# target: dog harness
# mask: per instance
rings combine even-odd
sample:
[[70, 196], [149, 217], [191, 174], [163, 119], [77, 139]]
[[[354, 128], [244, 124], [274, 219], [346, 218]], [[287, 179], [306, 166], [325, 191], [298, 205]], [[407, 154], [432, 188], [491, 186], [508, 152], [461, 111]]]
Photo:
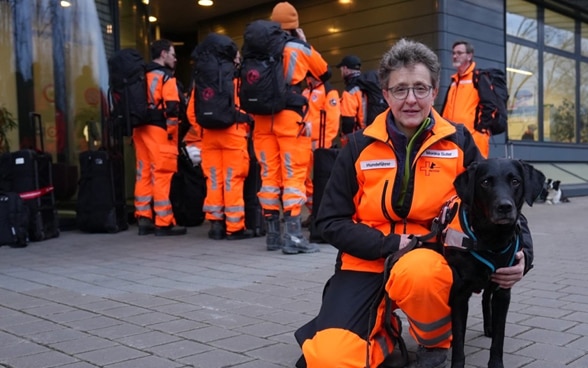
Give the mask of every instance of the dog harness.
[[479, 249], [477, 245], [478, 241], [469, 224], [466, 211], [463, 206], [459, 206], [458, 213], [463, 233], [448, 227], [444, 233], [445, 237], [445, 246], [460, 250], [469, 252], [480, 262], [489, 268], [493, 274], [497, 268], [514, 266], [516, 255], [520, 248], [520, 238], [518, 230], [514, 238], [507, 247], [499, 251], [483, 250]]

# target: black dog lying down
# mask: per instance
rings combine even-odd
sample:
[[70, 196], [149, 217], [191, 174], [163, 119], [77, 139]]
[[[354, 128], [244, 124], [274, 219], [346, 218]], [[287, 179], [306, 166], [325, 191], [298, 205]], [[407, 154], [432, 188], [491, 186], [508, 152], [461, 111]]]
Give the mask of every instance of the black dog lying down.
[[484, 333], [492, 338], [488, 368], [503, 368], [503, 353], [506, 319], [510, 301], [510, 289], [499, 288], [497, 284], [490, 281], [490, 276], [496, 269], [516, 264], [515, 255], [520, 248], [520, 231], [521, 209], [525, 201], [530, 206], [541, 192], [545, 178], [543, 174], [525, 162], [507, 159], [489, 159], [474, 163], [453, 182], [461, 201], [457, 213], [464, 235], [450, 229], [445, 231], [445, 255], [454, 273], [454, 284], [451, 291], [450, 302], [452, 309], [453, 342], [452, 355], [452, 368], [463, 368], [465, 364], [464, 348], [469, 299], [473, 293], [484, 289], [483, 300]]

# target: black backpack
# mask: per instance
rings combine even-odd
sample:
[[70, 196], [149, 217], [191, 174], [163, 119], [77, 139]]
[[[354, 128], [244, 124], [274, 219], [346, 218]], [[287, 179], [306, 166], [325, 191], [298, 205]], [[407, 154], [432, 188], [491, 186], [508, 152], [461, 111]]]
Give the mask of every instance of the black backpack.
[[211, 129], [225, 129], [236, 123], [238, 117], [234, 97], [235, 90], [234, 83], [236, 72], [234, 61], [238, 50], [236, 45], [229, 37], [213, 33], [207, 36], [202, 43], [197, 46], [192, 55], [195, 65], [194, 70], [195, 94], [195, 111], [198, 124], [204, 128]]
[[476, 118], [474, 124], [476, 130], [488, 130], [493, 135], [499, 134], [505, 132], [507, 128], [507, 122], [508, 116], [506, 107], [509, 96], [506, 81], [506, 77], [504, 71], [494, 68], [487, 69], [474, 69], [473, 82], [474, 86], [478, 91], [480, 102], [476, 109]]
[[279, 23], [263, 20], [257, 20], [247, 25], [244, 34], [244, 41], [241, 54], [243, 59], [239, 75], [240, 79], [239, 94], [241, 108], [250, 114], [271, 115], [283, 110], [286, 106], [289, 88], [284, 77], [283, 62], [283, 52], [286, 42], [293, 38], [281, 28]]
[[387, 109], [388, 105], [383, 95], [378, 76], [376, 71], [367, 71], [359, 76], [356, 81], [357, 84], [366, 98], [365, 101], [367, 102], [366, 115], [364, 119], [365, 126], [370, 125], [378, 115]]
[[148, 120], [147, 109], [148, 111], [146, 74], [146, 64], [142, 56], [135, 49], [122, 49], [114, 54], [108, 61], [109, 81], [109, 89], [111, 109], [111, 114], [125, 122], [125, 135], [130, 135], [132, 132], [132, 128], [145, 124]]

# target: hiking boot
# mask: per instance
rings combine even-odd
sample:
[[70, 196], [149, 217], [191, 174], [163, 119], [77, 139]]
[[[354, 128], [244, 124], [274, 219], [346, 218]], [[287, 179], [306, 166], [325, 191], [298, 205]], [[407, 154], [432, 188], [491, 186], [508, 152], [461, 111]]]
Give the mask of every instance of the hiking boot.
[[220, 220], [211, 220], [210, 223], [211, 224], [210, 229], [208, 232], [208, 236], [210, 239], [217, 240], [221, 240], [225, 238], [226, 237], [224, 221]]
[[313, 243], [309, 243], [307, 239], [303, 236], [301, 226], [301, 219], [300, 215], [296, 216], [292, 216], [288, 214], [284, 214], [285, 221], [284, 244], [281, 251], [285, 254], [312, 253], [315, 253], [320, 251], [318, 244]]
[[276, 250], [281, 249], [283, 245], [280, 227], [279, 212], [275, 211], [267, 211], [271, 215], [265, 216], [266, 228], [266, 246], [268, 251], [272, 251]]
[[184, 227], [174, 227], [174, 225], [171, 225], [167, 226], [155, 226], [155, 236], [169, 236], [184, 235], [187, 233], [187, 229]]
[[242, 229], [240, 230], [226, 235], [226, 240], [239, 240], [246, 239], [254, 237], [255, 234], [254, 234], [253, 230], [247, 229]]
[[416, 368], [445, 368], [447, 363], [448, 349], [442, 348], [428, 348], [421, 346], [419, 346], [416, 353]]
[[154, 233], [155, 227], [152, 219], [146, 217], [140, 216], [137, 218], [138, 230], [138, 235], [146, 235]]

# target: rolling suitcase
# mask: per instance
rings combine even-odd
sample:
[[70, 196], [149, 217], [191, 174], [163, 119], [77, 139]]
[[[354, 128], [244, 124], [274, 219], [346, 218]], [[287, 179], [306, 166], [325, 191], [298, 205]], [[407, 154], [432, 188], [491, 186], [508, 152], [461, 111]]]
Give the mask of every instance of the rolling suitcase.
[[249, 172], [244, 184], [244, 195], [243, 193], [245, 209], [245, 226], [247, 229], [251, 229], [256, 237], [265, 236], [266, 232], [265, 227], [265, 223], [262, 209], [257, 196], [261, 186], [261, 170], [260, 165], [255, 156], [252, 139], [248, 138], [248, 151], [250, 158]]
[[117, 119], [107, 119], [104, 137], [101, 149], [94, 151], [92, 150], [81, 152], [79, 156], [80, 170], [80, 177], [78, 189], [78, 199], [76, 209], [76, 220], [78, 228], [82, 231], [92, 233], [115, 233], [129, 229], [125, 196], [124, 169], [124, 162], [122, 142], [122, 127], [117, 125]]
[[28, 243], [29, 213], [27, 208], [17, 192], [0, 192], [0, 245], [8, 245], [12, 247], [26, 247]]
[[39, 131], [40, 150], [24, 149], [11, 153], [12, 192], [18, 192], [29, 212], [29, 240], [34, 241], [39, 241], [59, 236], [59, 221], [56, 209], [52, 173], [52, 158], [50, 154], [44, 151], [43, 130], [42, 126], [41, 115], [36, 113], [31, 113], [30, 116], [33, 127]]
[[319, 146], [314, 150], [313, 155], [314, 160], [313, 165], [313, 196], [312, 221], [309, 225], [309, 233], [310, 231], [309, 241], [316, 243], [323, 243], [324, 241], [320, 233], [315, 226], [315, 222], [326, 185], [329, 179], [335, 161], [339, 153], [340, 149], [336, 148], [331, 148], [325, 147], [325, 142], [326, 120], [324, 115], [321, 111], [319, 142]]

